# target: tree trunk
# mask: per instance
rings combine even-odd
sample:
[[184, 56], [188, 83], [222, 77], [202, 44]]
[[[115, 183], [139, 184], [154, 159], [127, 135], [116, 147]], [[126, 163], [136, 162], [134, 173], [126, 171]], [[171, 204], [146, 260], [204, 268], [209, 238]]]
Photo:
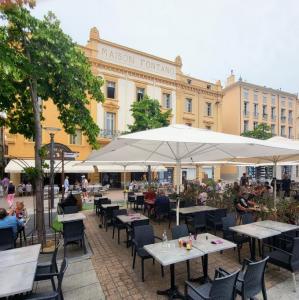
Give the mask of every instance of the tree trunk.
[[31, 96], [33, 105], [34, 117], [35, 142], [35, 167], [37, 171], [37, 175], [35, 179], [35, 185], [36, 217], [36, 227], [38, 239], [38, 242], [43, 245], [45, 241], [45, 235], [44, 212], [43, 189], [42, 161], [42, 159], [40, 155], [40, 151], [42, 147], [42, 139], [41, 116], [41, 102], [37, 94], [37, 81], [32, 79], [31, 90]]

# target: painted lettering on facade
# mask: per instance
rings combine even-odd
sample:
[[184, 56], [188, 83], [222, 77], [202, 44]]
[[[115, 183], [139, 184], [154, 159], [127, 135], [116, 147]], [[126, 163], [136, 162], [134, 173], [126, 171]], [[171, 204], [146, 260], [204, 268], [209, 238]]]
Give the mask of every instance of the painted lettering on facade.
[[104, 61], [123, 66], [146, 72], [157, 75], [173, 79], [177, 78], [176, 77], [175, 66], [163, 62], [143, 56], [139, 55], [120, 49], [102, 44], [99, 44], [98, 58]]

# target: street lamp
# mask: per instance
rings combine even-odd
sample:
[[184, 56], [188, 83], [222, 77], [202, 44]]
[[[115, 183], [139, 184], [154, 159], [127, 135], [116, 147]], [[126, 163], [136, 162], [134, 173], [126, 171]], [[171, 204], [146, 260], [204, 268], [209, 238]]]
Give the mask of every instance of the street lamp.
[[49, 132], [50, 138], [50, 185], [51, 191], [50, 198], [50, 202], [51, 210], [54, 206], [54, 144], [55, 146], [54, 139], [55, 133], [60, 131], [61, 130], [60, 128], [52, 127], [44, 127], [43, 129], [48, 132]]

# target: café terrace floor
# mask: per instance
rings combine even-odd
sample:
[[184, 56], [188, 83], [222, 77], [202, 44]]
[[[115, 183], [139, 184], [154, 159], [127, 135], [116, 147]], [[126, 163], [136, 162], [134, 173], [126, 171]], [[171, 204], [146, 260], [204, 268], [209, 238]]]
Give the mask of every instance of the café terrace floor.
[[[83, 212], [87, 215], [85, 222], [87, 239], [90, 249], [91, 255], [77, 259], [72, 260], [69, 269], [70, 278], [67, 273], [63, 285], [63, 289], [66, 295], [65, 299], [167, 299], [156, 294], [157, 289], [164, 289], [168, 288], [170, 283], [169, 272], [169, 267], [165, 267], [165, 278], [161, 277], [160, 265], [157, 261], [154, 266], [151, 260], [145, 260], [145, 282], [141, 282], [141, 270], [140, 259], [136, 256], [136, 261], [135, 270], [132, 269], [132, 262], [131, 249], [126, 247], [125, 242], [125, 232], [121, 230], [121, 242], [118, 246], [116, 235], [115, 239], [112, 239], [112, 228], [109, 228], [107, 232], [97, 225], [101, 222], [93, 210]], [[291, 273], [269, 264], [266, 271], [266, 283], [268, 299], [278, 300], [299, 299], [299, 274], [296, 275], [297, 281], [297, 293], [293, 292]], [[223, 254], [217, 253], [209, 255], [209, 276], [213, 278], [215, 268], [221, 267], [229, 271], [233, 271], [240, 268], [237, 257], [237, 251], [232, 250], [226, 250]], [[186, 277], [186, 263], [175, 264], [176, 282], [182, 293]], [[161, 222], [161, 224], [151, 220], [156, 235], [161, 237], [164, 229], [166, 229], [168, 237], [172, 237], [168, 228], [168, 222]], [[202, 268], [200, 259], [191, 260], [191, 276], [196, 277], [202, 274]], [[109, 198], [116, 201], [123, 198], [121, 191], [110, 191], [108, 195]], [[249, 250], [246, 243], [241, 251], [242, 258], [249, 257]], [[29, 209], [32, 201], [31, 197], [23, 197], [23, 199]], [[46, 286], [40, 286], [43, 290]], [[259, 295], [258, 300], [263, 298]], [[217, 235], [221, 236], [220, 231]], [[86, 270], [91, 274], [85, 273]], [[96, 274], [97, 278], [93, 275]]]

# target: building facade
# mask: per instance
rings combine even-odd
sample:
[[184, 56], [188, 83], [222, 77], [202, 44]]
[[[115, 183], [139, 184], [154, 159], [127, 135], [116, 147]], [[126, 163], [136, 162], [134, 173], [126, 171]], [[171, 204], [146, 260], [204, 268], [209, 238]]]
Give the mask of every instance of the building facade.
[[[99, 31], [92, 27], [87, 45], [80, 47], [91, 63], [93, 73], [105, 79], [103, 90], [106, 102], [97, 104], [94, 100], [89, 106], [92, 116], [100, 128], [98, 140], [101, 146], [105, 145], [110, 142], [112, 138], [128, 130], [128, 125], [134, 123], [130, 109], [133, 102], [141, 100], [145, 94], [159, 101], [163, 110], [172, 109], [171, 123], [185, 124], [191, 126], [218, 131], [222, 131], [222, 89], [220, 81], [213, 83], [185, 75], [182, 71], [182, 61], [179, 55], [172, 61], [107, 41], [100, 38]], [[92, 150], [79, 130], [75, 136], [69, 136], [62, 130], [55, 134], [55, 141], [66, 145], [72, 150], [80, 153], [79, 159], [84, 160]], [[25, 158], [33, 158], [34, 143], [25, 139], [19, 135], [7, 135], [8, 151], [8, 157]], [[188, 179], [201, 178], [207, 174], [213, 174], [215, 178], [219, 178], [220, 172], [218, 167], [212, 169], [209, 165], [203, 168], [185, 167], [183, 176]], [[58, 112], [51, 102], [47, 102], [44, 110], [45, 118], [43, 127], [62, 127], [58, 119]], [[43, 143], [47, 144], [49, 140], [48, 132], [43, 132]], [[99, 174], [92, 174], [91, 181], [101, 181]]]
[[[281, 136], [292, 139], [299, 139], [299, 130], [298, 126], [299, 112], [299, 101], [297, 95], [277, 89], [278, 90], [267, 87], [249, 83], [241, 80], [235, 81], [235, 75], [232, 73], [227, 79], [226, 85], [222, 92], [224, 93], [222, 107], [223, 132], [239, 135], [246, 131], [251, 131], [259, 124], [267, 124], [271, 129], [272, 136]], [[232, 167], [226, 167], [222, 169], [222, 176], [228, 178], [236, 177], [235, 172], [236, 168]], [[281, 174], [281, 170], [278, 170], [277, 174]], [[285, 168], [280, 169], [285, 170]]]

